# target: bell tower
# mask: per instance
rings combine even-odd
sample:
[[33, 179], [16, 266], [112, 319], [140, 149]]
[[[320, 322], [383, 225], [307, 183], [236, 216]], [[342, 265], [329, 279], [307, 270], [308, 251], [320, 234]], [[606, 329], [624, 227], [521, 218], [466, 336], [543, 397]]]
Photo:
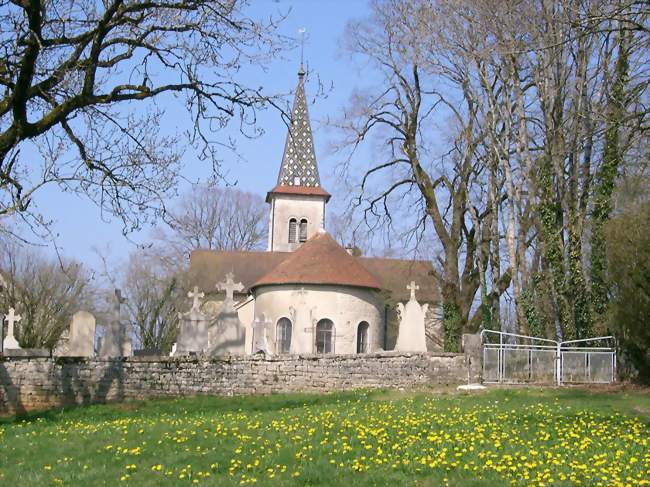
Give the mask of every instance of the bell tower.
[[268, 192], [266, 200], [270, 206], [268, 251], [293, 251], [325, 225], [325, 208], [330, 196], [321, 186], [315, 155], [312, 133], [306, 100], [304, 85], [305, 72], [301, 62], [298, 74], [298, 85], [296, 89], [292, 112], [282, 160], [276, 186]]

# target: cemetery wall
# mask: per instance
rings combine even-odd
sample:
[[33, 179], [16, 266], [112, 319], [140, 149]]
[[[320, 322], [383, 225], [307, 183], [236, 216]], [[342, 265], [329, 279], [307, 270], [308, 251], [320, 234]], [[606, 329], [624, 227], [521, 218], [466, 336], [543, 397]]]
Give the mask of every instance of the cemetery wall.
[[465, 383], [468, 379], [468, 367], [472, 370], [472, 381], [476, 380], [474, 369], [477, 374], [481, 366], [469, 366], [464, 354], [384, 352], [364, 355], [305, 356], [301, 355], [272, 357], [256, 356], [206, 359], [193, 357], [133, 357], [122, 359], [36, 358], [0, 358], [0, 414], [12, 414], [67, 405], [206, 394], [225, 395], [262, 394], [280, 392], [322, 392], [360, 388], [410, 388], [434, 384], [452, 384]]

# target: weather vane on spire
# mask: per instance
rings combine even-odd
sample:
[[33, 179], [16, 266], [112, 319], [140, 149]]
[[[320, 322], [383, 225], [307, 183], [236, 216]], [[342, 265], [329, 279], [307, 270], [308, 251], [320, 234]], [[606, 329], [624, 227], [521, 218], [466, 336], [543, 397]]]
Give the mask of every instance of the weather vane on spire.
[[302, 27], [298, 29], [298, 33], [300, 34], [301, 38], [301, 53], [300, 64], [299, 75], [303, 75], [305, 74], [304, 67], [304, 50], [305, 38], [306, 28]]

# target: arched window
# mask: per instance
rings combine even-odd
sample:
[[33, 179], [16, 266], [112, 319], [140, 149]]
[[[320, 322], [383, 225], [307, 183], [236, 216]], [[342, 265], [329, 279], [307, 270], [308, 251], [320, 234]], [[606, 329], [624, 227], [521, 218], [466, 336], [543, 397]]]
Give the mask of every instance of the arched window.
[[290, 352], [292, 332], [292, 323], [288, 318], [284, 317], [278, 320], [276, 327], [276, 348], [278, 354], [286, 353]]
[[288, 242], [290, 243], [294, 243], [298, 240], [296, 240], [297, 236], [297, 219], [293, 218], [289, 220], [289, 229]]
[[307, 227], [308, 221], [304, 218], [300, 220], [299, 233], [299, 241], [304, 243], [307, 239]]
[[328, 319], [322, 319], [317, 323], [316, 330], [316, 352], [325, 354], [333, 352], [333, 347], [334, 325], [332, 321]]
[[365, 321], [361, 321], [358, 326], [357, 337], [357, 353], [368, 353], [368, 344], [369, 324]]

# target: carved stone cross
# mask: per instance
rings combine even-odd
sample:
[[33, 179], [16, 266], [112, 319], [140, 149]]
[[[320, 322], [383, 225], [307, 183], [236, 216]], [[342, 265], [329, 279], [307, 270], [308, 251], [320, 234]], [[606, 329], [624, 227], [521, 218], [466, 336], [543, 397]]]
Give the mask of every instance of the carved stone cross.
[[192, 309], [193, 310], [199, 310], [201, 305], [200, 299], [204, 297], [206, 295], [202, 292], [199, 292], [199, 290], [198, 286], [194, 286], [193, 291], [188, 292], [187, 297], [193, 300]]
[[8, 325], [7, 335], [4, 339], [3, 344], [3, 348], [8, 349], [13, 349], [20, 348], [14, 336], [14, 325], [22, 319], [20, 315], [15, 315], [15, 308], [10, 308], [8, 313], [5, 317], [5, 321], [7, 321]]
[[415, 281], [411, 281], [410, 285], [409, 285], [406, 287], [409, 291], [410, 289], [410, 300], [414, 301], [416, 300], [415, 293], [416, 290], [419, 290], [419, 286], [415, 284]]
[[252, 325], [253, 329], [253, 344], [252, 353], [264, 352], [266, 354], [270, 354], [271, 350], [268, 341], [267, 331], [272, 324], [272, 322], [267, 320], [266, 315], [263, 313], [262, 315], [254, 320]]
[[116, 288], [114, 292], [115, 299], [113, 309], [114, 315], [114, 319], [119, 322], [120, 320], [120, 315], [121, 305], [125, 303], [126, 303], [127, 299], [122, 296], [121, 290]]
[[120, 305], [125, 303], [126, 302], [126, 298], [123, 297], [120, 289], [115, 289], [115, 293], [116, 303], [120, 304]]
[[16, 315], [15, 313], [15, 309], [14, 308], [10, 308], [9, 310], [9, 314], [8, 314], [4, 317], [8, 324], [8, 331], [7, 335], [13, 337], [14, 335], [14, 324], [20, 321], [21, 321], [22, 317], [20, 315]]
[[235, 291], [243, 291], [244, 287], [241, 282], [235, 283], [233, 279], [235, 275], [230, 271], [226, 276], [226, 281], [217, 283], [216, 287], [220, 291], [226, 291], [226, 300], [233, 300], [233, 296]]

